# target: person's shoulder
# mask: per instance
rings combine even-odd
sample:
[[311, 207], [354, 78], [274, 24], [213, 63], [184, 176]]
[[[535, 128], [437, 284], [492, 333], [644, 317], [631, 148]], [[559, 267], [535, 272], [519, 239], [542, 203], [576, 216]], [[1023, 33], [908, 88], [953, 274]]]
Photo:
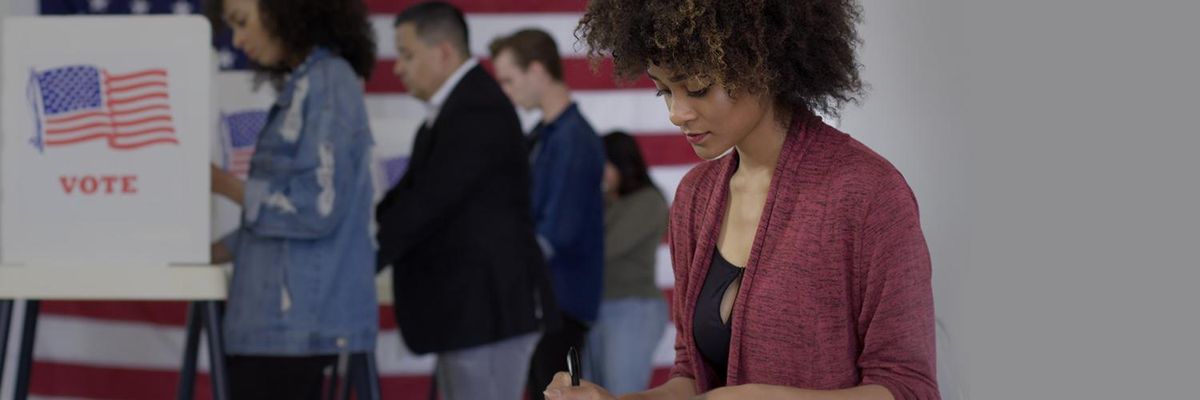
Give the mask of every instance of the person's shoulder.
[[312, 71], [319, 71], [332, 77], [353, 79], [357, 80], [357, 76], [353, 68], [347, 60], [339, 55], [335, 54], [330, 54], [315, 61], [311, 67]]
[[456, 96], [461, 101], [474, 107], [493, 108], [505, 107], [512, 108], [511, 103], [501, 89], [495, 79], [480, 66], [476, 65], [470, 68], [462, 77], [447, 99], [447, 103]]
[[839, 199], [838, 203], [858, 207], [870, 207], [874, 204], [898, 201], [910, 201], [915, 203], [915, 199], [905, 178], [898, 168], [886, 158], [865, 144], [850, 136], [831, 128], [832, 132], [824, 151], [830, 151], [828, 159], [832, 160], [829, 170], [830, 194]]
[[353, 68], [348, 61], [337, 55], [330, 55], [314, 61], [308, 68], [307, 77], [310, 83], [310, 87], [326, 89], [335, 89], [350, 86], [348, 87], [361, 88], [360, 80]]
[[452, 114], [462, 112], [471, 114], [471, 118], [495, 118], [518, 121], [515, 109], [511, 102], [501, 89], [496, 81], [480, 66], [474, 66], [466, 73], [452, 90], [448, 96], [441, 112]]
[[600, 139], [590, 122], [579, 107], [577, 103], [572, 103], [567, 112], [567, 122], [573, 125], [575, 130], [579, 132], [580, 135], [591, 138]]
[[676, 189], [673, 206], [690, 206], [698, 197], [711, 195], [718, 187], [721, 174], [726, 165], [731, 162], [730, 157], [733, 156], [728, 154], [717, 159], [701, 162], [688, 171], [680, 181]]
[[568, 141], [570, 146], [580, 149], [586, 154], [590, 154], [592, 158], [603, 158], [605, 153], [603, 141], [583, 114], [578, 109], [576, 105], [566, 111], [555, 123], [558, 127], [554, 130], [561, 132], [546, 138], [547, 142], [561, 142], [564, 146]]
[[[496, 150], [495, 146], [512, 147], [514, 143], [523, 143], [523, 130], [515, 109], [510, 101], [486, 72], [477, 66], [468, 71], [450, 93], [439, 112], [433, 130], [452, 134], [475, 143], [475, 147], [490, 147]], [[477, 134], [481, 132], [488, 132], [488, 134]]]
[[307, 101], [311, 107], [316, 102], [322, 103], [318, 105], [345, 112], [350, 112], [345, 107], [363, 108], [364, 94], [362, 82], [350, 64], [344, 59], [336, 55], [329, 55], [313, 62], [304, 73], [307, 96]]
[[897, 168], [886, 158], [852, 136], [837, 129], [826, 125], [816, 130], [812, 145], [813, 153], [805, 156], [812, 159], [828, 162], [829, 173], [834, 183], [858, 185], [870, 185], [903, 183], [904, 179]]

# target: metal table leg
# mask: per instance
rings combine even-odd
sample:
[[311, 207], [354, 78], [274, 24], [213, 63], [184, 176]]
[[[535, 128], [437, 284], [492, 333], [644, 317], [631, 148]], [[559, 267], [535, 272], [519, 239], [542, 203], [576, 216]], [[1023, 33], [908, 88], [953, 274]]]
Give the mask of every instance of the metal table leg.
[[194, 387], [199, 347], [199, 339], [201, 327], [204, 323], [201, 319], [202, 311], [202, 306], [200, 302], [190, 302], [188, 308], [188, 313], [186, 323], [185, 347], [183, 361], [180, 376], [180, 380], [177, 390], [177, 400], [191, 400], [194, 396]]
[[18, 400], [26, 400], [28, 396], [31, 373], [32, 373], [32, 359], [36, 334], [37, 322], [40, 306], [40, 300], [27, 300], [23, 320], [23, 324], [16, 379], [16, 388], [13, 399]]
[[207, 335], [210, 365], [210, 375], [214, 400], [228, 400], [228, 380], [224, 360], [224, 352], [221, 323], [220, 301], [204, 301], [202, 307], [202, 316], [205, 333]]

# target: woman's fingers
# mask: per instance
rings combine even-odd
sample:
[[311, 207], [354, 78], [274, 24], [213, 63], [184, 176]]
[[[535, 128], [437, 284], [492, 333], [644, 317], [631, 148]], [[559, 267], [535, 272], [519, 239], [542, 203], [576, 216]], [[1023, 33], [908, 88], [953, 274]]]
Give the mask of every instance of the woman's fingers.
[[576, 387], [571, 386], [571, 376], [566, 372], [557, 372], [543, 394], [545, 395], [547, 400], [609, 400], [614, 399], [607, 391], [592, 383], [582, 380], [580, 386]]

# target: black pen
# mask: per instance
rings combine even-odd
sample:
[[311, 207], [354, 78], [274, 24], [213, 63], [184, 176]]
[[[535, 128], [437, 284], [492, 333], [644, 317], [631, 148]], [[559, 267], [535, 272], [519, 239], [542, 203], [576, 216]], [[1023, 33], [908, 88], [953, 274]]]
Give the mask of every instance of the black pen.
[[575, 347], [571, 346], [569, 349], [567, 357], [567, 361], [568, 371], [571, 376], [572, 386], [580, 386], [580, 376], [581, 372], [579, 355]]

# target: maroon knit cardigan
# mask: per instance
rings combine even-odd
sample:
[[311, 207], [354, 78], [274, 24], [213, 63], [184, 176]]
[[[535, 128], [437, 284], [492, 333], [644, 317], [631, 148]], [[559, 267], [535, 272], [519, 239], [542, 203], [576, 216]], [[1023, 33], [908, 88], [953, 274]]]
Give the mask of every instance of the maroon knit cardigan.
[[[822, 390], [839, 389], [874, 383], [888, 388], [896, 399], [939, 399], [935, 369], [935, 328], [929, 253], [920, 227], [917, 203], [904, 178], [889, 162], [859, 142], [814, 117], [798, 113], [782, 148], [733, 311], [727, 386], [756, 383]], [[692, 334], [695, 303], [708, 271], [728, 199], [728, 183], [738, 164], [736, 151], [727, 157], [699, 164], [682, 179], [671, 210], [669, 240], [675, 273], [676, 296], [672, 309], [677, 330], [673, 376], [693, 378], [700, 393], [716, 387], [714, 370], [701, 359]]]

